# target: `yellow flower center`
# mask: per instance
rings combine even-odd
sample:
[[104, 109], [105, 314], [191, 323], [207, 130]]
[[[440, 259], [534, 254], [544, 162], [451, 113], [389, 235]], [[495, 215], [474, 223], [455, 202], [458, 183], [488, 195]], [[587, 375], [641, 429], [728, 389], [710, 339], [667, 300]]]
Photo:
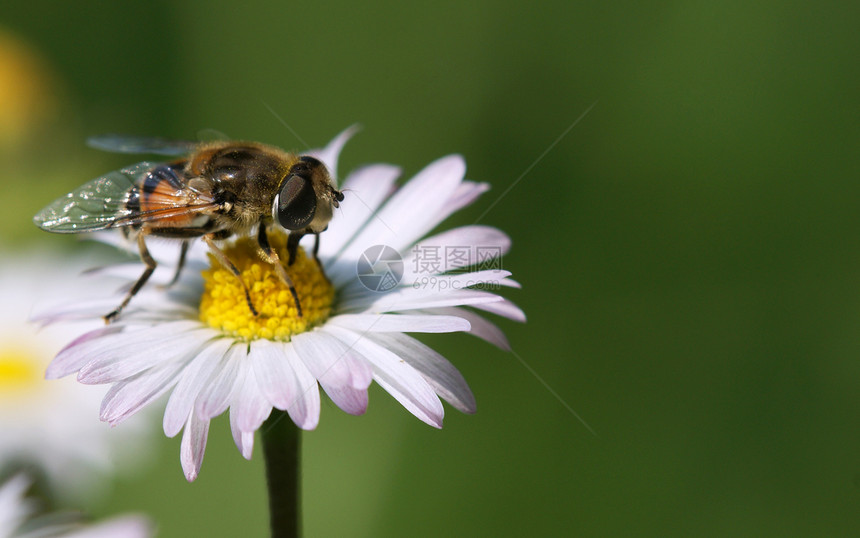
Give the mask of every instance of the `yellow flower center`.
[[43, 379], [42, 365], [39, 361], [33, 360], [32, 354], [16, 349], [2, 349], [0, 353], [0, 395], [4, 395], [12, 392], [29, 391], [35, 388]]
[[315, 260], [308, 257], [300, 247], [293, 265], [287, 265], [286, 234], [271, 231], [268, 236], [271, 247], [276, 251], [293, 283], [301, 304], [302, 316], [298, 316], [296, 306], [289, 288], [279, 277], [274, 267], [260, 258], [256, 240], [248, 237], [241, 238], [222, 250], [241, 273], [241, 278], [250, 293], [251, 301], [259, 315], [254, 316], [247, 303], [244, 289], [235, 275], [225, 267], [210, 253], [210, 268], [203, 272], [204, 289], [199, 308], [201, 321], [231, 337], [247, 341], [258, 339], [289, 341], [292, 335], [304, 332], [322, 323], [329, 317], [334, 299], [334, 290]]

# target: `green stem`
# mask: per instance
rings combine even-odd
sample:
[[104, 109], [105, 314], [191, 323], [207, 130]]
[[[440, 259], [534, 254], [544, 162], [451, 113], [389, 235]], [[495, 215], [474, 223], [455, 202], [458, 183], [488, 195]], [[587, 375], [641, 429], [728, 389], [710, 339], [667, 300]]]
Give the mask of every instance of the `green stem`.
[[299, 430], [285, 412], [275, 410], [261, 428], [269, 497], [270, 523], [273, 538], [297, 538], [300, 534], [300, 484], [299, 461], [300, 449]]

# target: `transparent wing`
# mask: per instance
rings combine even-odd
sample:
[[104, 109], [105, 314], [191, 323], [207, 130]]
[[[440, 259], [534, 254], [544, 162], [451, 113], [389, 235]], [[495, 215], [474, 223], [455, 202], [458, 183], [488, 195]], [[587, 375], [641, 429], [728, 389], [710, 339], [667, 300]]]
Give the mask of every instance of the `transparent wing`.
[[170, 155], [168, 156], [183, 155], [193, 152], [199, 143], [188, 141], [182, 141], [151, 137], [142, 137], [123, 135], [111, 134], [93, 137], [87, 140], [88, 145], [94, 148], [106, 151], [122, 153]]
[[[121, 227], [159, 221], [182, 227], [195, 227], [193, 216], [220, 208], [209, 193], [202, 192], [186, 187], [168, 166], [142, 162], [95, 179], [47, 206], [34, 217], [34, 223], [44, 230], [56, 233], [78, 233], [116, 227]], [[140, 208], [141, 184], [152, 189], [146, 193], [145, 211]], [[162, 181], [166, 174], [173, 174], [172, 181]]]
[[[173, 172], [169, 167], [146, 162], [142, 162], [126, 168], [112, 172], [87, 183], [74, 191], [56, 200], [34, 216], [34, 223], [44, 230], [56, 233], [79, 233], [114, 227], [122, 227], [160, 220], [164, 222], [192, 216], [219, 207], [208, 194], [195, 191], [184, 186], [174, 174], [174, 183], [159, 180]], [[140, 185], [152, 185], [152, 192], [147, 193], [145, 212], [140, 210]]]
[[137, 179], [148, 173], [156, 165], [148, 162], [142, 162], [126, 168], [111, 172], [87, 183], [79, 188], [56, 200], [40, 211], [34, 218], [34, 223], [44, 230], [59, 233], [75, 233], [108, 228], [116, 219], [128, 217], [134, 212], [127, 207], [128, 198], [136, 191]]

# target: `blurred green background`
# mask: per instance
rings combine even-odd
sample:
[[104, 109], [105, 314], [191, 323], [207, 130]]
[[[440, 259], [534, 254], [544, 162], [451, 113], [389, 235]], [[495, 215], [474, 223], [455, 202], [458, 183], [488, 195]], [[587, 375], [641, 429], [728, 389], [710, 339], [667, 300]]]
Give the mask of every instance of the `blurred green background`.
[[[843, 2], [632, 2], [602, 3], [438, 2], [430, 6], [369, 2], [286, 3], [271, 1], [160, 1], [134, 6], [116, 3], [12, 2], [0, 17], [4, 33], [33, 56], [21, 66], [4, 56], [5, 86], [26, 88], [3, 99], [2, 246], [7, 252], [33, 244], [73, 252], [76, 240], [39, 233], [29, 220], [46, 202], [129, 159], [85, 148], [85, 136], [109, 132], [188, 138], [204, 127], [297, 150], [306, 149], [268, 109], [276, 111], [309, 145], [320, 146], [352, 122], [364, 127], [341, 157], [342, 173], [362, 163], [385, 161], [403, 165], [407, 177], [440, 155], [458, 151], [467, 158], [469, 179], [492, 182], [493, 190], [444, 226], [470, 224], [498, 200], [482, 221], [509, 232], [515, 246], [504, 262], [524, 288], [507, 293], [530, 317], [525, 326], [499, 319], [517, 354], [505, 353], [464, 334], [426, 339], [459, 367], [477, 396], [479, 412], [471, 417], [449, 410], [443, 431], [427, 427], [374, 387], [367, 415], [352, 418], [327, 401], [318, 430], [304, 435], [304, 524], [307, 536], [367, 536], [856, 535], [860, 530], [860, 170], [860, 4]], [[261, 453], [246, 463], [234, 448], [226, 419], [214, 421], [201, 477], [188, 485], [179, 466], [179, 439], [158, 439], [155, 469], [115, 483], [113, 498], [86, 508], [99, 514], [143, 510], [157, 520], [161, 536], [266, 534], [267, 520]], [[542, 158], [545, 151], [596, 101], [597, 105]], [[598, 434], [591, 434], [565, 407], [574, 409]], [[533, 369], [565, 403], [560, 402], [528, 369]]]

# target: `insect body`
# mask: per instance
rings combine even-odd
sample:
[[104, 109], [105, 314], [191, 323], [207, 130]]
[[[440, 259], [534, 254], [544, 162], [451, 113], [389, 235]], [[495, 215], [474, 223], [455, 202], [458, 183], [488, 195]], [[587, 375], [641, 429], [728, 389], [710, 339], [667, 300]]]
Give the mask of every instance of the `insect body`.
[[[119, 306], [104, 317], [108, 323], [114, 319], [148, 280], [157, 265], [146, 248], [145, 237], [150, 235], [182, 240], [179, 265], [174, 280], [180, 275], [189, 240], [201, 237], [222, 264], [239, 277], [239, 271], [214, 242], [231, 236], [251, 233], [256, 226], [260, 256], [272, 265], [291, 291], [300, 317], [301, 306], [294, 287], [275, 250], [268, 245], [267, 228], [278, 225], [290, 232], [287, 245], [289, 264], [293, 264], [300, 239], [307, 234], [316, 234], [315, 256], [320, 233], [325, 230], [343, 195], [335, 186], [325, 166], [314, 157], [293, 155], [271, 146], [250, 142], [218, 142], [203, 144], [112, 136], [90, 140], [91, 144], [102, 149], [132, 153], [155, 153], [184, 156], [168, 163], [142, 162], [95, 179], [47, 206], [34, 217], [34, 222], [44, 230], [57, 233], [79, 233], [119, 227], [129, 236], [136, 236], [141, 258], [147, 267]], [[257, 315], [246, 287], [245, 295], [252, 312]]]

